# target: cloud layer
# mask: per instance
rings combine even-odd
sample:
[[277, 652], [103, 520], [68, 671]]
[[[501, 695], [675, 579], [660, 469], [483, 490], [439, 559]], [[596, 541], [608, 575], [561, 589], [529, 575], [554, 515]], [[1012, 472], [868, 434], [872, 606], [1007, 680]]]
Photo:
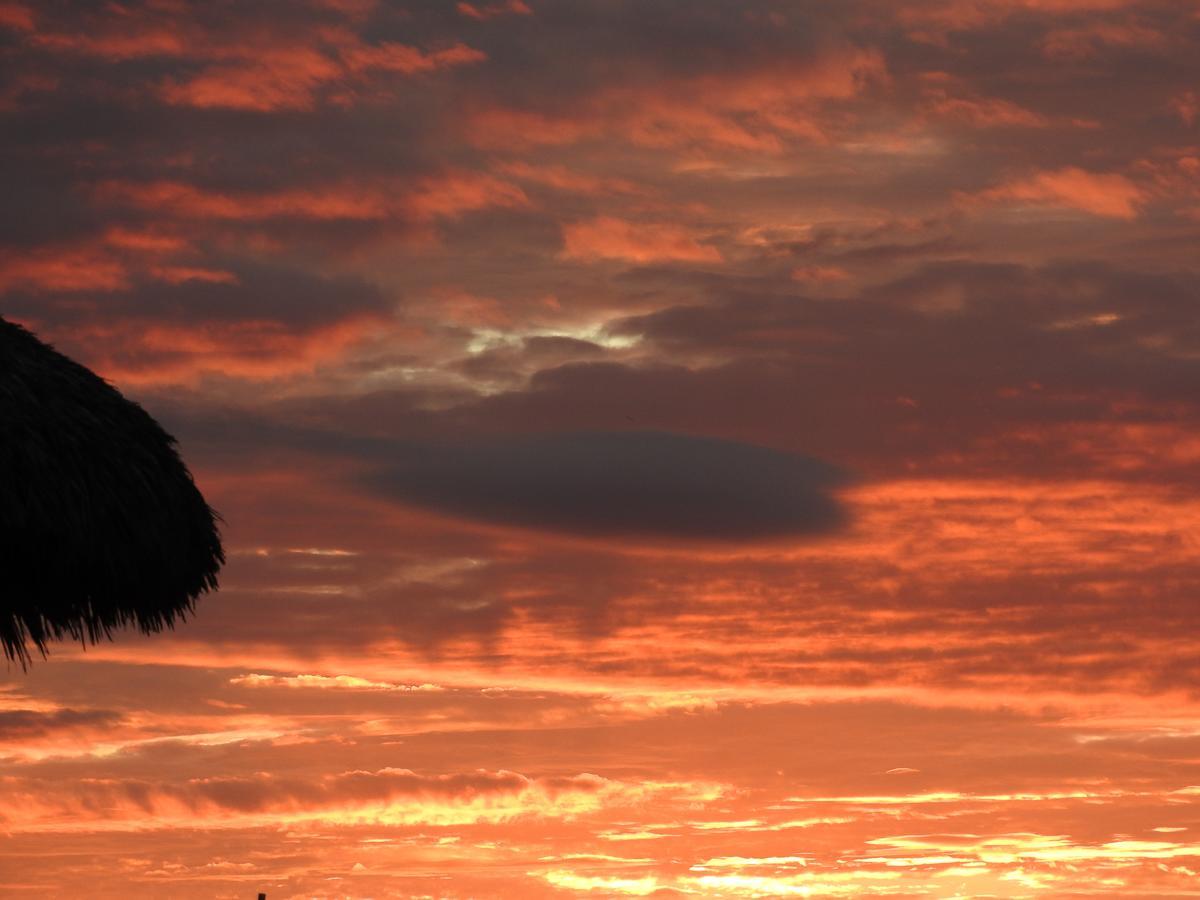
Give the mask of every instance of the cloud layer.
[[0, 189], [14, 213], [0, 218], [0, 315], [19, 320], [135, 397], [175, 433], [202, 490], [223, 515], [230, 560], [219, 591], [176, 633], [53, 650], [48, 660], [0, 681], [0, 882], [13, 897], [426, 896], [558, 898], [566, 896], [1167, 896], [1195, 890], [1197, 769], [1200, 426], [1197, 231], [1200, 226], [1200, 15], [1179, 0], [867, 0], [792, 5], [766, 0], [559, 0], [36, 3], [2, 0], [0, 17]]

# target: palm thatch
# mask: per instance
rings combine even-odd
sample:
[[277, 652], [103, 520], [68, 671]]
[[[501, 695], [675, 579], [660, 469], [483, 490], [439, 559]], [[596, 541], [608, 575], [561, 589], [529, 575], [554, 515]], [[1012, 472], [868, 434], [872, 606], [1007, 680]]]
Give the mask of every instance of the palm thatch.
[[217, 587], [217, 572], [225, 560], [214, 515], [195, 485], [170, 436], [145, 411], [92, 372], [52, 349], [21, 327], [0, 319], [0, 640], [5, 657], [28, 664], [30, 642], [44, 657], [48, 640], [65, 638], [95, 642], [121, 626], [135, 625], [147, 634], [171, 627], [191, 610], [196, 597]]

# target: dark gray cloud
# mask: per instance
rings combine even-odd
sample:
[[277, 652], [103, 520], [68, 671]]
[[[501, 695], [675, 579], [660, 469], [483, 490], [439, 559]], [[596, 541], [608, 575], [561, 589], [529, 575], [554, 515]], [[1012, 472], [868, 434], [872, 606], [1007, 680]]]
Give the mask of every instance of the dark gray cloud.
[[583, 535], [735, 540], [774, 538], [827, 531], [843, 522], [843, 513], [830, 491], [841, 479], [835, 469], [816, 460], [738, 442], [659, 432], [638, 431], [573, 433], [480, 440], [457, 446], [432, 446], [413, 449], [394, 464], [368, 476], [367, 483], [383, 495], [456, 516]]
[[123, 717], [115, 712], [103, 710], [79, 710], [65, 708], [47, 712], [38, 710], [20, 709], [0, 711], [0, 740], [14, 740], [41, 737], [51, 733], [86, 728], [100, 728], [109, 727], [119, 722]]
[[[340, 422], [327, 403], [293, 408], [288, 418], [270, 418], [231, 410], [203, 412], [167, 402], [153, 407], [201, 462], [217, 467], [238, 466], [253, 458], [258, 465], [295, 465], [308, 456], [353, 473], [359, 488], [382, 497], [468, 519], [600, 537], [620, 535], [724, 541], [767, 539], [831, 531], [845, 522], [845, 514], [835, 491], [850, 479], [841, 469], [809, 456], [730, 439], [651, 430], [624, 430], [614, 421], [604, 430], [573, 430], [568, 422], [556, 422], [561, 431], [551, 434], [532, 427], [526, 435], [452, 422], [453, 411], [430, 417], [405, 406], [404, 395], [384, 393]], [[373, 426], [356, 417], [372, 418]]]

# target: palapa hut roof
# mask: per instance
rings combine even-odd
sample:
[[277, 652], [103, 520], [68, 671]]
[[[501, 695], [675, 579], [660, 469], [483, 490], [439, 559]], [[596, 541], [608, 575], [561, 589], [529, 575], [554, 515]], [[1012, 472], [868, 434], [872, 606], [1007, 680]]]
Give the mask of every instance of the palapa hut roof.
[[134, 625], [148, 633], [170, 627], [192, 609], [196, 597], [217, 587], [217, 572], [225, 560], [214, 515], [195, 485], [170, 436], [145, 411], [98, 376], [54, 350], [21, 327], [0, 319], [0, 644], [6, 657], [28, 664], [30, 643], [44, 655], [49, 640], [66, 637], [95, 642], [119, 626]]

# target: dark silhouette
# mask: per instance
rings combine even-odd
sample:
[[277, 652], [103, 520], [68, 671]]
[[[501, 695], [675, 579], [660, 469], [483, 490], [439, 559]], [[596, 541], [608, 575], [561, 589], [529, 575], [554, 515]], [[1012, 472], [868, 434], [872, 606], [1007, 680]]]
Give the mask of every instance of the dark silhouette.
[[161, 631], [192, 610], [196, 597], [217, 587], [217, 572], [225, 560], [214, 515], [176, 451], [175, 442], [146, 412], [92, 372], [52, 349], [21, 327], [0, 319], [0, 570], [5, 578], [0, 593], [0, 639], [5, 657], [29, 663], [29, 642], [45, 656], [47, 641], [66, 637], [94, 643], [116, 628], [133, 624], [146, 633]]

